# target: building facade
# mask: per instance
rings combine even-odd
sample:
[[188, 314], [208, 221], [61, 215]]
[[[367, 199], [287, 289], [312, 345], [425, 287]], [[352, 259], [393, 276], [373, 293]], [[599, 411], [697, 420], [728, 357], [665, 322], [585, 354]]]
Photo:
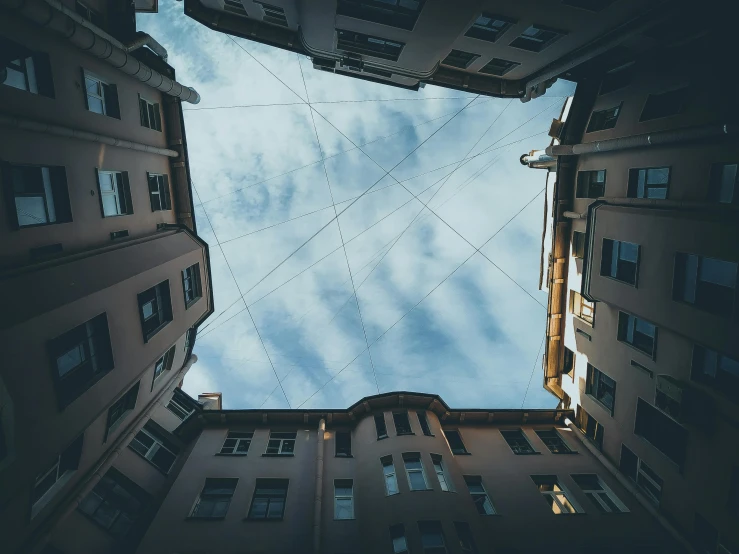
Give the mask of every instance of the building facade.
[[136, 32], [134, 5], [126, 2], [24, 1], [0, 1], [0, 184], [0, 270], [2, 318], [0, 336], [4, 357], [0, 373], [0, 531], [5, 552], [31, 552], [44, 542], [57, 522], [99, 477], [98, 472], [118, 456], [131, 432], [135, 435], [157, 405], [167, 404], [194, 360], [191, 354], [197, 328], [213, 311], [208, 248], [196, 233], [181, 101], [198, 101], [198, 93], [178, 83], [164, 51], [152, 37]]
[[575, 409], [578, 425], [602, 453], [640, 488], [643, 495], [691, 541], [698, 553], [738, 552], [737, 499], [739, 488], [739, 418], [736, 389], [739, 372], [739, 240], [738, 136], [733, 98], [720, 92], [710, 65], [702, 76], [684, 72], [684, 66], [715, 51], [712, 37], [677, 44], [671, 51], [618, 59], [582, 81], [552, 129], [555, 138], [547, 149], [522, 156], [522, 163], [547, 170], [547, 202], [542, 260], [542, 288], [549, 293], [543, 385], [561, 400], [561, 406]]

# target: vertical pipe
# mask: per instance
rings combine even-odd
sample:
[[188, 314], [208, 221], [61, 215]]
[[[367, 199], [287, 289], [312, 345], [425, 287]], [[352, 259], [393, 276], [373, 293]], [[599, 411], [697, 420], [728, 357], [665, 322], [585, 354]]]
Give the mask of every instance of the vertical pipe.
[[320, 554], [321, 542], [322, 499], [323, 493], [323, 478], [324, 456], [324, 447], [325, 419], [321, 418], [318, 425], [317, 436], [316, 471], [316, 487], [315, 494], [314, 517], [313, 550], [314, 554]]

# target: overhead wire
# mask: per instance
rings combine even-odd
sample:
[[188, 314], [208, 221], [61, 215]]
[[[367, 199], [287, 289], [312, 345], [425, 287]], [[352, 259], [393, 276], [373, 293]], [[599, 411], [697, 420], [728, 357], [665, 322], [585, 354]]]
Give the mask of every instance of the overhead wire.
[[534, 363], [528, 383], [521, 405], [521, 409], [523, 409], [526, 398], [532, 381], [534, 372], [535, 372], [540, 353], [544, 344], [546, 337], [546, 333], [543, 338], [536, 356]]
[[[464, 97], [429, 97], [407, 98], [379, 99], [342, 100], [324, 101], [312, 102], [312, 104], [329, 104], [387, 102], [416, 101], [439, 100], [464, 100], [469, 98], [469, 96]], [[292, 103], [280, 103], [258, 104], [241, 105], [219, 106], [208, 107], [184, 108], [183, 111], [201, 111], [208, 110], [235, 109], [259, 107], [288, 106], [299, 105], [304, 105], [304, 102], [294, 102]]]

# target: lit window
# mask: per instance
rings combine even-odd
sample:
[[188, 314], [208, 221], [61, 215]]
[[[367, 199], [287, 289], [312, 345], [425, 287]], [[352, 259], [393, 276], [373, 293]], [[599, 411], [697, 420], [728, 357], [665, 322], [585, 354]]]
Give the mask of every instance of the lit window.
[[639, 261], [639, 245], [627, 242], [609, 239], [604, 238], [601, 259], [601, 275], [611, 277], [622, 282], [636, 286]]
[[467, 522], [453, 522], [459, 543], [462, 552], [475, 554], [478, 552], [470, 526]]
[[622, 103], [616, 106], [593, 112], [587, 127], [586, 133], [611, 129], [615, 127], [621, 111]]
[[545, 475], [535, 475], [531, 478], [537, 486], [540, 492], [551, 508], [554, 514], [560, 515], [577, 513], [578, 511], [565, 490], [558, 481], [557, 476]]
[[418, 418], [420, 427], [421, 427], [422, 431], [425, 436], [433, 436], [429, 424], [427, 417], [426, 412], [417, 411], [416, 414]]
[[445, 554], [448, 552], [445, 544], [445, 540], [440, 521], [419, 521], [418, 525], [421, 537], [421, 542], [424, 554]]
[[495, 515], [496, 512], [483, 484], [480, 476], [463, 476], [466, 483], [472, 499], [476, 507], [477, 511], [480, 515]]
[[353, 498], [353, 481], [349, 479], [334, 479], [335, 503], [334, 519], [341, 520], [354, 519]]
[[398, 524], [390, 526], [390, 535], [394, 554], [408, 554], [408, 549], [404, 526], [403, 524]]
[[412, 30], [424, 4], [424, 0], [338, 0], [336, 14], [408, 30]]
[[191, 307], [196, 301], [202, 297], [202, 290], [199, 264], [196, 263], [182, 271], [182, 275], [184, 298], [186, 308]]
[[351, 442], [351, 432], [347, 431], [337, 431], [335, 435], [335, 457], [352, 457]]
[[429, 489], [425, 476], [425, 472], [423, 466], [420, 455], [419, 453], [403, 453], [403, 457], [409, 485], [411, 491], [425, 490]]
[[86, 99], [87, 109], [92, 112], [120, 119], [120, 115], [117, 88], [116, 85], [107, 82], [98, 77], [83, 70], [83, 77], [85, 85]]
[[642, 437], [680, 467], [682, 467], [686, 455], [688, 434], [686, 429], [658, 409], [642, 399], [638, 397], [634, 433]]
[[618, 498], [596, 474], [573, 474], [572, 477], [576, 484], [581, 488], [583, 492], [598, 508], [603, 513], [620, 513], [629, 511], [623, 503]]
[[626, 343], [630, 345], [653, 358], [656, 356], [656, 346], [657, 330], [656, 326], [642, 319], [630, 314], [623, 312], [619, 312], [618, 340]]
[[141, 293], [137, 296], [142, 329], [144, 337], [144, 342], [148, 342], [152, 338], [173, 319], [169, 286], [169, 281], [164, 281]]
[[708, 197], [710, 201], [727, 204], [735, 204], [739, 203], [739, 196], [736, 192], [739, 188], [738, 184], [739, 180], [738, 164], [733, 163], [727, 164], [714, 164], [711, 169], [709, 189], [709, 193]]
[[667, 199], [670, 176], [670, 167], [662, 167], [660, 168], [630, 169], [627, 196], [633, 198]]
[[407, 412], [402, 412], [398, 413], [393, 413], [393, 418], [396, 430], [396, 435], [405, 435], [414, 434], [411, 429], [408, 414]]
[[595, 170], [591, 171], [579, 171], [577, 177], [577, 198], [597, 198], [605, 196], [605, 192], [606, 174], [605, 170]]
[[516, 455], [537, 454], [537, 453], [528, 441], [521, 429], [515, 430], [500, 430], [501, 434], [508, 444], [511, 449]]
[[151, 211], [162, 211], [171, 209], [171, 199], [168, 176], [163, 174], [151, 174], [147, 173], [147, 179], [149, 188]]
[[98, 170], [98, 181], [101, 205], [103, 217], [107, 217], [134, 214], [133, 209], [128, 176], [128, 172], [122, 172]]
[[376, 414], [374, 417], [375, 427], [376, 425], [377, 438], [378, 440], [383, 439], [388, 437], [386, 425], [384, 417], [384, 414]]
[[225, 517], [238, 482], [238, 478], [206, 478], [205, 484], [197, 501], [189, 517], [212, 519]]
[[139, 431], [131, 441], [129, 447], [164, 473], [168, 473], [177, 457], [177, 448], [157, 427], [150, 419], [145, 425], [143, 429]]
[[452, 50], [441, 63], [444, 65], [465, 69], [475, 60], [480, 57], [478, 54], [471, 53], [458, 50]]
[[588, 364], [587, 369], [586, 393], [596, 400], [613, 415], [615, 406], [616, 386], [616, 382], [611, 378], [590, 364]]
[[276, 432], [272, 431], [270, 435], [267, 448], [265, 454], [272, 455], [293, 456], [294, 452], [297, 432]]
[[392, 456], [386, 456], [381, 459], [385, 483], [386, 491], [387, 496], [392, 495], [400, 493], [399, 492], [396, 474]]
[[65, 167], [51, 166], [41, 166], [2, 164], [2, 177], [9, 195], [6, 199], [8, 204], [14, 206], [11, 217], [11, 224], [16, 228], [21, 228], [70, 222], [72, 218], [65, 171]]
[[478, 71], [481, 73], [488, 74], [497, 76], [501, 76], [505, 75], [512, 70], [522, 64], [518, 62], [511, 61], [498, 58], [493, 58]]
[[650, 467], [639, 458], [628, 448], [622, 444], [619, 469], [636, 483], [645, 495], [656, 504], [659, 504], [661, 496], [663, 481]]
[[539, 430], [535, 431], [538, 436], [547, 447], [552, 454], [569, 454], [573, 452], [555, 429], [551, 429], [549, 430]]
[[594, 302], [588, 301], [579, 293], [575, 291], [570, 291], [570, 310], [572, 314], [591, 325], [594, 325], [594, 310], [595, 312]]
[[253, 437], [253, 432], [239, 432], [229, 431], [220, 451], [219, 454], [224, 455], [247, 455], [251, 441]]
[[453, 487], [449, 478], [446, 472], [445, 466], [443, 461], [442, 456], [435, 454], [431, 454], [432, 461], [439, 483], [441, 490], [446, 492], [453, 491]]
[[673, 299], [691, 304], [700, 309], [719, 316], [730, 317], [735, 314], [735, 309], [737, 281], [737, 263], [719, 259], [683, 253], [676, 253], [673, 287]]
[[80, 504], [78, 510], [115, 537], [120, 538], [126, 535], [138, 518], [144, 514], [150, 499], [149, 495], [136, 484], [114, 468], [110, 468]]
[[279, 520], [283, 518], [284, 514], [289, 480], [285, 479], [257, 479], [255, 490], [248, 516], [248, 519], [257, 520]]
[[401, 52], [405, 44], [398, 42], [384, 39], [352, 31], [342, 30], [337, 29], [337, 49], [392, 61], [397, 62]]
[[713, 387], [734, 400], [739, 400], [739, 361], [716, 351], [696, 344], [693, 351], [691, 376], [693, 380]]
[[453, 454], [459, 455], [464, 454], [469, 454], [463, 442], [459, 431], [455, 430], [445, 430], [443, 431], [451, 450]]
[[466, 33], [465, 36], [491, 42], [495, 42], [504, 32], [510, 28], [515, 21], [511, 19], [498, 16], [483, 12], [476, 20]]
[[140, 121], [142, 126], [158, 131], [162, 131], [160, 108], [159, 103], [151, 102], [139, 96]]
[[118, 428], [123, 420], [132, 412], [135, 407], [139, 388], [138, 382], [130, 389], [108, 409], [105, 437], [104, 442], [109, 438], [111, 434]]
[[644, 121], [676, 115], [682, 112], [688, 100], [688, 95], [689, 89], [686, 87], [658, 94], [650, 94], [641, 114], [640, 121]]
[[566, 34], [565, 32], [556, 30], [539, 25], [533, 25], [528, 28], [518, 37], [509, 44], [512, 48], [518, 48], [534, 52], [539, 52], [551, 45], [554, 42]]
[[169, 371], [171, 369], [175, 352], [175, 347], [173, 346], [160, 358], [156, 362], [154, 368], [154, 372], [152, 386], [152, 390], [154, 383], [165, 371]]
[[604, 430], [603, 426], [585, 410], [580, 406], [578, 404], [576, 415], [576, 424], [586, 437], [593, 441], [600, 450], [602, 451]]
[[31, 498], [32, 506], [32, 517], [34, 517], [69, 480], [78, 468], [83, 444], [83, 436], [81, 435], [59, 455], [55, 458], [48, 468], [40, 473], [36, 478]]

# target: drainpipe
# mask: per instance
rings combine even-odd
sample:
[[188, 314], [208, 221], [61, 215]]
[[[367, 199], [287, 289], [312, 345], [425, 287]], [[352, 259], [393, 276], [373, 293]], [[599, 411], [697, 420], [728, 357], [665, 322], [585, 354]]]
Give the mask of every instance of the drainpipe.
[[314, 554], [320, 554], [321, 542], [322, 497], [323, 493], [323, 478], [324, 456], [324, 445], [325, 419], [321, 418], [318, 425], [317, 440], [316, 469], [316, 487], [315, 494], [314, 515], [313, 550]]
[[150, 417], [152, 412], [159, 406], [163, 398], [175, 388], [184, 375], [197, 360], [197, 356], [193, 354], [190, 358], [178, 371], [173, 374], [167, 383], [157, 394], [147, 407], [133, 420], [129, 423], [127, 431], [118, 436], [108, 451], [75, 487], [67, 496], [67, 501], [60, 504], [53, 513], [42, 524], [44, 529], [33, 534], [19, 552], [35, 552], [48, 541], [50, 535], [59, 523], [72, 513], [77, 508], [87, 495], [102, 478], [131, 440], [143, 427]]
[[[162, 45], [147, 33], [146, 33], [137, 30], [136, 37], [132, 42], [123, 45], [122, 49], [126, 52], [131, 52], [140, 48], [146, 46], [166, 62], [168, 58], [168, 52]], [[53, 0], [45, 0], [48, 2]]]
[[684, 547], [687, 553], [692, 554], [699, 554], [692, 545], [670, 522], [635, 486], [632, 482], [611, 463], [583, 434], [567, 417], [564, 422], [570, 429], [576, 437], [595, 458], [618, 480], [621, 485], [629, 491], [650, 514], [657, 519], [660, 524]]
[[43, 123], [0, 113], [0, 125], [14, 128], [29, 131], [82, 140], [91, 142], [107, 144], [112, 146], [171, 157], [178, 157], [178, 153], [174, 150], [146, 145], [139, 143], [77, 129], [47, 123]]
[[570, 145], [551, 145], [544, 150], [548, 156], [576, 155], [605, 152], [653, 146], [660, 146], [679, 143], [695, 142], [726, 137], [735, 137], [739, 128], [736, 124], [725, 123], [679, 129], [604, 140], [587, 143]]
[[[156, 41], [148, 41], [138, 34], [137, 39], [129, 45], [124, 45], [94, 25], [86, 21], [56, 0], [0, 0], [0, 7], [15, 11], [21, 14], [27, 19], [43, 28], [48, 28], [65, 38], [72, 44], [81, 50], [103, 60], [112, 66], [150, 86], [170, 95], [194, 104], [200, 103], [200, 96], [195, 90], [169, 78], [152, 69], [128, 53], [146, 44], [153, 48]], [[165, 50], [159, 46], [160, 52], [166, 54]]]

